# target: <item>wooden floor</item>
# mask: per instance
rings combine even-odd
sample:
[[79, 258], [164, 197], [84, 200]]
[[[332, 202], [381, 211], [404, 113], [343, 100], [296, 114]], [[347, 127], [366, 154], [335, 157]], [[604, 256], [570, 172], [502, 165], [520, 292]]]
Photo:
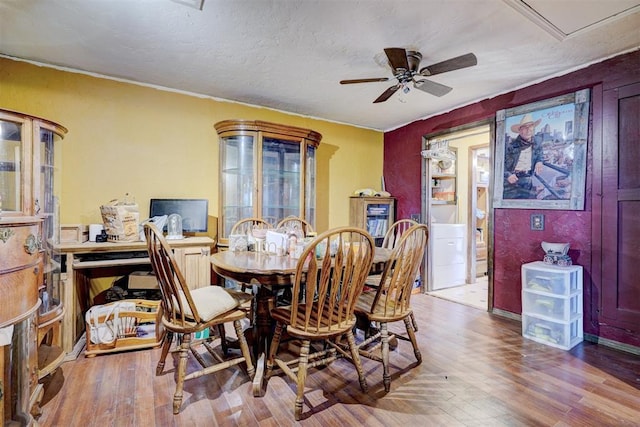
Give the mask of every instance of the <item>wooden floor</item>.
[[[369, 396], [361, 393], [353, 365], [340, 359], [322, 370], [313, 370], [307, 380], [307, 390], [302, 425], [329, 427], [336, 426], [640, 426], [640, 357], [590, 343], [584, 343], [567, 352], [521, 338], [519, 322], [491, 315], [480, 310], [426, 295], [414, 295], [412, 302], [419, 326], [418, 338], [424, 362], [417, 366], [409, 343], [403, 341], [391, 355], [392, 391], [384, 394], [381, 366], [370, 360], [363, 360], [370, 387]], [[294, 386], [282, 376], [270, 379], [264, 398], [252, 398], [249, 379], [243, 369], [237, 368], [187, 381], [181, 414], [172, 415], [172, 397], [175, 385], [173, 367], [158, 378], [154, 373], [160, 350], [155, 349], [97, 356], [65, 363], [50, 380], [39, 422], [41, 426], [283, 426], [298, 425], [293, 416]]]

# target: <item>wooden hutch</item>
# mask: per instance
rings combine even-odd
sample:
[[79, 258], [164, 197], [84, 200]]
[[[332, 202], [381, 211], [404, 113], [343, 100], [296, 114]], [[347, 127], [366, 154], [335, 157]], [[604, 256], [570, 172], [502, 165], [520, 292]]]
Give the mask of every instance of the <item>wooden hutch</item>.
[[64, 310], [61, 300], [60, 263], [53, 247], [59, 237], [58, 202], [57, 196], [58, 182], [54, 180], [61, 159], [57, 144], [67, 132], [65, 128], [51, 121], [12, 111], [0, 110], [0, 356], [0, 421], [5, 425], [35, 425], [43, 390], [39, 380], [51, 373], [63, 362], [64, 354], [60, 345], [60, 328]]

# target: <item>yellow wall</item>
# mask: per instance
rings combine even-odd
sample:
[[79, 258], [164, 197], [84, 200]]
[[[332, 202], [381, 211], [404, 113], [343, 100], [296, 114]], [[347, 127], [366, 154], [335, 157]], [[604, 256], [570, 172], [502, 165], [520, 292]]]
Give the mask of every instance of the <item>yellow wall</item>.
[[218, 139], [213, 124], [224, 119], [264, 120], [312, 129], [324, 135], [317, 152], [318, 169], [317, 200], [318, 211], [316, 227], [319, 231], [349, 223], [349, 197], [356, 188], [379, 186], [383, 163], [383, 133], [262, 108], [203, 98], [34, 65], [29, 63], [0, 58], [0, 108], [18, 111], [51, 120], [65, 126], [69, 131], [62, 143], [63, 154], [61, 208], [61, 223], [100, 223], [99, 205], [131, 193], [140, 205], [141, 218], [148, 217], [148, 200], [153, 197], [209, 198], [209, 215], [218, 216]]

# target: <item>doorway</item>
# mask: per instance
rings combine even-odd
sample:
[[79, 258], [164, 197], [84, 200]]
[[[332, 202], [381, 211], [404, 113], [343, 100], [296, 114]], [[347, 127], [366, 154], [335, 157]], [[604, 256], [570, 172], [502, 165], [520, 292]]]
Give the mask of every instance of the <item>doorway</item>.
[[[425, 159], [425, 175], [423, 196], [425, 216], [432, 232], [429, 247], [430, 253], [427, 271], [427, 292], [432, 295], [485, 310], [492, 309], [489, 266], [491, 210], [490, 205], [490, 187], [492, 166], [491, 157], [492, 123], [477, 123], [468, 127], [452, 129], [445, 133], [425, 136], [425, 145], [436, 140], [448, 142], [448, 146], [456, 155], [455, 166], [455, 204], [447, 203], [444, 208], [441, 201], [433, 199], [434, 185], [442, 187], [442, 183], [433, 179], [432, 165], [427, 164], [433, 160]], [[443, 279], [438, 273], [441, 269], [442, 251], [435, 233], [438, 227], [442, 228], [443, 218], [449, 224], [463, 227], [465, 233], [463, 255], [466, 261], [463, 265], [457, 264], [453, 267], [464, 270], [464, 280], [444, 286], [440, 283]], [[445, 208], [454, 210], [453, 214], [444, 216], [439, 213]]]

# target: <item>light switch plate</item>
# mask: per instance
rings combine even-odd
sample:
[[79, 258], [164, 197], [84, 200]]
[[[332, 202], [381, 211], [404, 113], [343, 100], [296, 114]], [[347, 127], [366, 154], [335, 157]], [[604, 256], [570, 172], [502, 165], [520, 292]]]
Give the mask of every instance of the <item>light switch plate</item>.
[[544, 230], [544, 215], [542, 214], [531, 214], [530, 226], [531, 230], [540, 231]]

